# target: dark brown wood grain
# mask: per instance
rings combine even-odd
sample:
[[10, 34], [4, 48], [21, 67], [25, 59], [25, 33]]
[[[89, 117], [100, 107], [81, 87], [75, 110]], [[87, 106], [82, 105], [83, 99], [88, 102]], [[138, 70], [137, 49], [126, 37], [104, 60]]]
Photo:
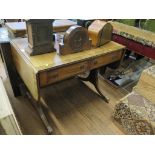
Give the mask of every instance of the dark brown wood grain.
[[88, 50], [91, 49], [91, 40], [89, 38], [87, 29], [84, 28], [80, 26], [75, 25], [77, 26], [73, 26], [68, 29], [64, 35], [61, 40], [55, 40], [57, 41], [61, 41], [58, 44], [57, 52], [61, 55], [72, 54], [70, 53], [80, 52], [84, 50]]

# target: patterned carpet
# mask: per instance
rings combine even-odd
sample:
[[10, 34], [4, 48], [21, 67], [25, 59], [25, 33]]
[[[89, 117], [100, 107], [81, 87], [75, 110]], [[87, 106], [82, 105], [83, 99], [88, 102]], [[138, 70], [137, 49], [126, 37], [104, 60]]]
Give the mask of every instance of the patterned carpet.
[[155, 134], [155, 96], [154, 98], [155, 90], [155, 65], [151, 67], [143, 71], [143, 72], [137, 85], [131, 93], [125, 97], [121, 99], [117, 105], [115, 106], [114, 115], [113, 115], [115, 120], [124, 128], [128, 135], [129, 134], [148, 135], [150, 135]]
[[150, 101], [146, 99], [142, 96], [135, 92], [132, 92], [132, 93], [122, 100], [121, 99], [120, 103], [116, 105], [114, 113], [114, 117], [117, 122], [122, 125], [122, 126], [126, 131], [127, 133], [135, 135], [150, 135], [155, 134], [155, 104], [151, 103]]

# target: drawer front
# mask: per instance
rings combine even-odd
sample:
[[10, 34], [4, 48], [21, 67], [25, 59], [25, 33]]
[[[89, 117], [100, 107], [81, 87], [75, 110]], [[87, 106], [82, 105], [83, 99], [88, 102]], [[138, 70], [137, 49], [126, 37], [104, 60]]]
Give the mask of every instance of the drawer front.
[[52, 70], [39, 73], [40, 88], [41, 87], [43, 87], [58, 81], [68, 78], [83, 72], [87, 71], [88, 67], [88, 63], [86, 62], [81, 62], [79, 63], [70, 65], [60, 68]]
[[76, 75], [83, 72], [93, 69], [103, 66], [107, 64], [109, 64], [116, 61], [120, 60], [122, 56], [122, 51], [116, 51], [118, 52], [109, 53], [111, 54], [103, 55], [98, 57], [87, 61], [74, 64], [73, 64], [63, 67], [52, 70], [46, 71], [39, 73], [39, 79], [40, 87], [43, 87], [49, 85], [58, 81], [64, 80], [65, 79]]
[[46, 86], [51, 83], [58, 81], [58, 77], [59, 73], [58, 75], [58, 70], [55, 70], [51, 71], [47, 71], [39, 73], [39, 81], [40, 87]]
[[59, 72], [60, 77], [59, 78], [60, 80], [66, 78], [76, 75], [83, 72], [87, 71], [88, 67], [88, 62], [87, 61], [85, 62], [81, 62], [76, 64], [70, 65], [66, 67], [60, 69]]
[[98, 57], [93, 60], [91, 65], [91, 69], [93, 69], [106, 65], [119, 60], [121, 59], [123, 53], [121, 52], [123, 51], [116, 51], [118, 52], [114, 52], [110, 54], [105, 55]]

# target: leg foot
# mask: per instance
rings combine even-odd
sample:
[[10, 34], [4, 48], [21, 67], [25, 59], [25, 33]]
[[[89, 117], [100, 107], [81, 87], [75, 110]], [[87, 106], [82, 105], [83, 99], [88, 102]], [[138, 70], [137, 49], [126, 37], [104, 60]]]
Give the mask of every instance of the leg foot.
[[53, 130], [48, 121], [46, 117], [40, 104], [41, 103], [36, 103], [39, 105], [36, 105], [37, 110], [46, 128], [48, 132], [48, 134], [52, 134]]
[[53, 130], [49, 123], [45, 114], [43, 110], [41, 105], [41, 101], [35, 101], [31, 96], [28, 91], [27, 93], [26, 91], [26, 94], [30, 100], [31, 100], [39, 115], [41, 119], [47, 130], [48, 134], [52, 134]]

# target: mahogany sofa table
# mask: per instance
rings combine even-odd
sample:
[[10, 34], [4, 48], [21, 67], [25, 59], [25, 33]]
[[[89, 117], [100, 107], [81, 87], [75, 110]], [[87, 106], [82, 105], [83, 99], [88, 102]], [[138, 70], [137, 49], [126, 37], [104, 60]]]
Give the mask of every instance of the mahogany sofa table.
[[52, 129], [48, 122], [44, 113], [41, 106], [41, 90], [46, 87], [60, 81], [77, 76], [82, 73], [90, 71], [89, 77], [83, 80], [88, 80], [94, 85], [97, 90], [99, 94], [104, 100], [108, 102], [108, 99], [102, 94], [98, 85], [98, 78], [97, 73], [98, 69], [104, 66], [121, 60], [124, 55], [125, 46], [119, 44], [112, 41], [101, 47], [77, 53], [61, 56], [54, 52], [49, 53], [35, 56], [30, 56], [25, 52], [25, 48], [29, 45], [28, 44], [27, 38], [18, 38], [11, 40], [11, 44], [12, 54], [15, 66], [17, 71], [27, 88], [35, 102], [37, 108], [44, 124], [48, 130], [49, 133], [51, 133]]

